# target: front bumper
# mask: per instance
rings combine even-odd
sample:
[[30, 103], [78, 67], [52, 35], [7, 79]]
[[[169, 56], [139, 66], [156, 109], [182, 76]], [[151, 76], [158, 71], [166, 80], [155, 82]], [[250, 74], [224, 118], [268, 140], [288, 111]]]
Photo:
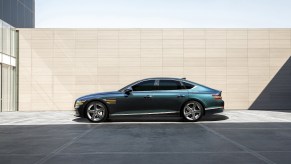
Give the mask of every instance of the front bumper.
[[84, 109], [83, 111], [84, 105], [81, 105], [76, 107], [75, 105], [74, 109], [75, 113], [74, 116], [79, 117], [84, 117]]
[[75, 113], [74, 116], [77, 117], [81, 117], [81, 116], [78, 109], [75, 109]]

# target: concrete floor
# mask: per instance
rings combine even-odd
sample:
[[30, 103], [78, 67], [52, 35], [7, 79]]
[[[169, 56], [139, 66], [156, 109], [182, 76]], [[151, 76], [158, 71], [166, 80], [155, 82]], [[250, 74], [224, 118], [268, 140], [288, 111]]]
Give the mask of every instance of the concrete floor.
[[291, 159], [291, 111], [253, 111], [241, 110], [239, 111], [227, 111], [221, 114], [206, 117], [198, 123], [183, 122], [180, 118], [165, 117], [121, 118], [112, 119], [105, 123], [93, 124], [84, 119], [74, 117], [72, 112], [18, 112], [0, 113], [0, 163], [94, 163], [165, 163], [245, 163], [290, 163]]

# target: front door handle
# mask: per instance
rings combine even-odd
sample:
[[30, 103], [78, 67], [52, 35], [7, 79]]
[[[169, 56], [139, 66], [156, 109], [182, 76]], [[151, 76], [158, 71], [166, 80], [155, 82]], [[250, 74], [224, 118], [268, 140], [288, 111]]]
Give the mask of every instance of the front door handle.
[[148, 95], [143, 98], [151, 98], [153, 96], [150, 95]]
[[185, 97], [185, 95], [179, 95], [176, 97], [180, 98]]

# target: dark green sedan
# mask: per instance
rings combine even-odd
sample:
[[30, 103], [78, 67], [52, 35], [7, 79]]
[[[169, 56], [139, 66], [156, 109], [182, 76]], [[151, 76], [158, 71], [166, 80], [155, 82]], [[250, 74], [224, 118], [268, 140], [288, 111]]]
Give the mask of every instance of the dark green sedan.
[[134, 82], [117, 91], [96, 93], [81, 97], [76, 100], [74, 106], [76, 112], [76, 116], [89, 118], [88, 119], [93, 122], [101, 122], [113, 116], [123, 116], [134, 115], [138, 116], [143, 115], [155, 115], [174, 114], [179, 115], [188, 121], [197, 121], [203, 116], [208, 113], [218, 113], [224, 111], [224, 102], [221, 96], [221, 91], [210, 88], [187, 80], [184, 78], [181, 79], [177, 78], [149, 78]]

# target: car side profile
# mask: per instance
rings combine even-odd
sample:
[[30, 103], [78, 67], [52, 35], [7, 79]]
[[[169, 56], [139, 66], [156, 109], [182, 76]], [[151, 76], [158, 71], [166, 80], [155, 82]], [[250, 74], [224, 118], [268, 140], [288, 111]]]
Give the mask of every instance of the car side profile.
[[110, 117], [116, 116], [139, 115], [151, 115], [176, 114], [188, 121], [197, 121], [206, 114], [217, 113], [224, 111], [224, 102], [221, 96], [221, 91], [217, 90], [189, 81], [184, 78], [148, 78], [134, 82], [117, 91], [96, 93], [80, 97], [75, 102], [74, 107], [76, 112], [76, 116], [86, 118], [93, 122], [101, 122], [105, 121]]

